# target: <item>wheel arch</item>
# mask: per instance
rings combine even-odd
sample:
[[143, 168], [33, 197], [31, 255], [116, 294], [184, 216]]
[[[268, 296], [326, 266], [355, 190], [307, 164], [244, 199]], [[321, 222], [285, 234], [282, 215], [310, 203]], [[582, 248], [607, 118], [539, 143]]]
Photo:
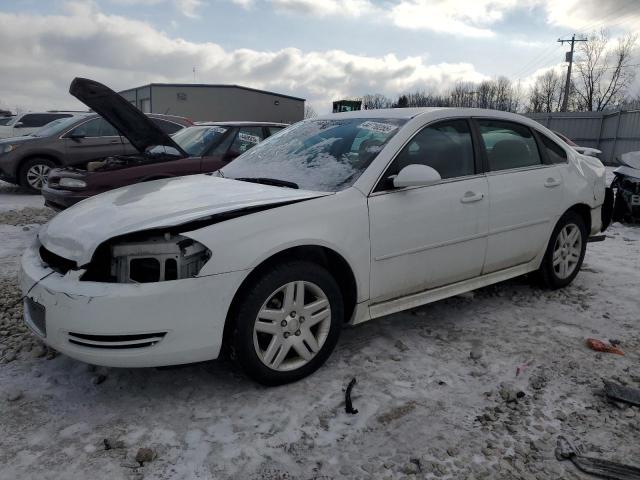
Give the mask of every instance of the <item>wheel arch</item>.
[[62, 164], [60, 159], [54, 155], [47, 153], [43, 153], [40, 152], [36, 153], [30, 153], [19, 160], [17, 167], [15, 172], [16, 180], [20, 185], [25, 186], [22, 180], [24, 172], [25, 165], [30, 161], [36, 159], [45, 159], [53, 162], [56, 167], [60, 167]]
[[591, 208], [586, 204], [582, 203], [578, 203], [570, 207], [565, 213], [565, 214], [569, 212], [574, 212], [578, 214], [584, 221], [586, 227], [587, 237], [591, 231]]
[[227, 343], [233, 325], [230, 319], [234, 316], [243, 293], [250, 283], [265, 271], [269, 270], [273, 265], [284, 261], [297, 260], [311, 261], [325, 267], [332, 275], [336, 281], [342, 293], [344, 304], [344, 318], [345, 324], [349, 321], [355, 310], [357, 301], [358, 289], [355, 274], [351, 266], [343, 256], [335, 250], [325, 246], [315, 245], [300, 245], [287, 248], [271, 255], [254, 267], [241, 283], [232, 300], [228, 311], [224, 329], [223, 346]]

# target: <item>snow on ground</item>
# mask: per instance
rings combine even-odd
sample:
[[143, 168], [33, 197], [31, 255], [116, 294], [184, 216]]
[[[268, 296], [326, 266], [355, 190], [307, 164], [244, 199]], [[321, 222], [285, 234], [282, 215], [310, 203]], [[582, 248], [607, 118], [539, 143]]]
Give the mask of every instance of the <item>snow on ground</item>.
[[[10, 307], [18, 298], [15, 276], [18, 253], [32, 238], [37, 227], [0, 225], [0, 478], [42, 479], [77, 478], [183, 479], [476, 478], [571, 479], [584, 478], [571, 463], [557, 461], [553, 452], [560, 433], [595, 456], [633, 464], [639, 457], [640, 410], [608, 403], [601, 396], [602, 378], [612, 378], [639, 388], [640, 333], [638, 328], [640, 277], [640, 229], [616, 224], [608, 232], [606, 242], [589, 244], [584, 269], [570, 287], [554, 292], [532, 287], [527, 279], [518, 279], [344, 330], [339, 345], [327, 364], [312, 376], [292, 385], [268, 389], [251, 382], [225, 360], [168, 369], [99, 369], [44, 349], [20, 325], [21, 306]], [[625, 356], [592, 352], [583, 344], [586, 337], [620, 340]], [[352, 377], [358, 378], [352, 394], [357, 415], [347, 415], [344, 410], [344, 388]], [[142, 466], [133, 460], [139, 447], [152, 448], [156, 457]], [[526, 394], [516, 402], [506, 402], [521, 391]], [[7, 193], [0, 186], [0, 206]], [[105, 449], [105, 438], [116, 448]], [[33, 206], [30, 195], [24, 205]]]

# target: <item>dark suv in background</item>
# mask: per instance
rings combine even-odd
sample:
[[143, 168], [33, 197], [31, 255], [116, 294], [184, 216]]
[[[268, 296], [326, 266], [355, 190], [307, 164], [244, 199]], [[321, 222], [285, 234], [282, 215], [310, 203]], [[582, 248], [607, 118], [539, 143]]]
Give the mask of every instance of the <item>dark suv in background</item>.
[[[84, 165], [90, 161], [108, 156], [132, 154], [137, 152], [136, 148], [109, 123], [98, 114], [84, 114], [73, 117], [58, 119], [30, 135], [0, 140], [0, 179], [21, 185], [35, 191], [40, 191], [45, 183], [51, 168], [58, 166], [73, 166]], [[164, 133], [171, 134], [193, 124], [190, 120], [182, 117], [156, 114], [147, 115]]]

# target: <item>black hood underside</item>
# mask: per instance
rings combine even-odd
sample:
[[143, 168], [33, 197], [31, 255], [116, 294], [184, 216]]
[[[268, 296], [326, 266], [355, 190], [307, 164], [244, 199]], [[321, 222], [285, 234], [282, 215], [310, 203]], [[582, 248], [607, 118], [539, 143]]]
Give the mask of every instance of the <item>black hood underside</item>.
[[71, 82], [69, 93], [100, 115], [122, 134], [139, 152], [144, 153], [149, 147], [162, 146], [170, 147], [178, 151], [183, 156], [188, 156], [183, 150], [146, 115], [139, 110], [120, 95], [101, 83], [88, 79], [78, 77]]

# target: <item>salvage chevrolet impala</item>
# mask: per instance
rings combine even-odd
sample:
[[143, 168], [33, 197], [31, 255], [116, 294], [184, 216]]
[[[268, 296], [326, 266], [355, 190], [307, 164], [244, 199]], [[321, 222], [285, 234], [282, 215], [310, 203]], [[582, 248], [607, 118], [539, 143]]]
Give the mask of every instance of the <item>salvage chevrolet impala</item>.
[[567, 286], [580, 271], [588, 238], [606, 228], [605, 169], [597, 159], [579, 154], [546, 128], [519, 115], [485, 110], [430, 108], [347, 112], [303, 121], [265, 140], [214, 174], [159, 180], [117, 189], [86, 200], [61, 213], [44, 227], [21, 261], [26, 324], [48, 344], [67, 355], [94, 364], [128, 367], [162, 366], [214, 359], [226, 350], [252, 378], [269, 385], [298, 380], [320, 367], [335, 347], [343, 325], [359, 323], [532, 272], [551, 289]]

